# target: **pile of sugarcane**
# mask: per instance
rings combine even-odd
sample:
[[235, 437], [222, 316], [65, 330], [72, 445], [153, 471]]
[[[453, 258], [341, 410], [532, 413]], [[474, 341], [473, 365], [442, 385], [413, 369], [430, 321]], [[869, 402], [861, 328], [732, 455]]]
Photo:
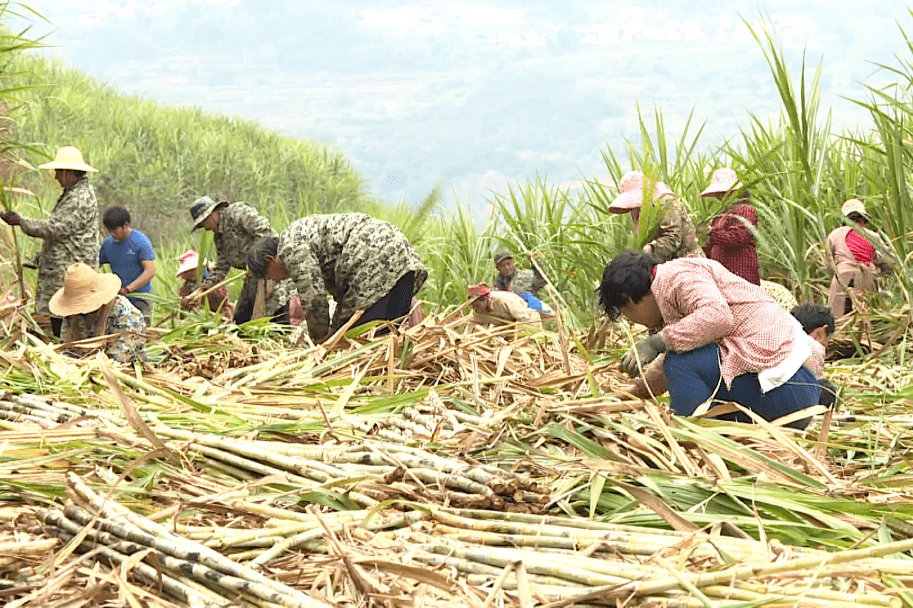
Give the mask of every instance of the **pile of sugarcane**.
[[[181, 604], [209, 606], [232, 602], [260, 606], [324, 606], [328, 602], [406, 598], [423, 583], [476, 606], [498, 598], [523, 605], [611, 604], [634, 600], [640, 605], [719, 605], [728, 601], [756, 601], [841, 608], [859, 604], [861, 592], [866, 606], [897, 606], [899, 597], [877, 577], [908, 578], [910, 559], [890, 557], [913, 548], [913, 540], [884, 544], [879, 547], [832, 553], [703, 533], [680, 533], [551, 516], [514, 514], [500, 515], [488, 511], [430, 507], [405, 512], [371, 511], [321, 513], [311, 508], [302, 513], [245, 500], [232, 503], [233, 514], [261, 527], [233, 528], [155, 522], [94, 491], [71, 472], [68, 487], [72, 501], [61, 508], [39, 510], [37, 514], [47, 533], [69, 543], [68, 549], [93, 553], [100, 561], [122, 569]], [[293, 575], [286, 556], [293, 550], [303, 557], [294, 562], [301, 571]], [[286, 573], [281, 583], [266, 574], [277, 569]], [[326, 576], [338, 565], [341, 575]], [[31, 601], [43, 599], [37, 591]]]
[[[897, 605], [913, 587], [908, 574], [908, 539], [913, 537], [911, 493], [881, 476], [883, 471], [902, 470], [911, 437], [902, 399], [863, 407], [852, 395], [878, 386], [904, 386], [903, 368], [871, 367], [861, 376], [836, 368], [831, 375], [849, 394], [854, 411], [839, 410], [831, 423], [806, 434], [765, 426], [671, 418], [662, 404], [626, 401], [606, 390], [628, 383], [611, 360], [593, 363], [581, 342], [537, 330], [461, 333], [458, 319], [434, 321], [424, 331], [352, 338], [305, 349], [230, 355], [240, 340], [209, 335], [201, 349], [163, 344], [175, 360], [209, 361], [200, 368], [118, 370], [101, 359], [71, 360], [45, 347], [39, 359], [27, 348], [4, 353], [11, 390], [0, 393], [0, 513], [21, 509], [0, 526], [30, 548], [3, 571], [18, 583], [0, 591], [14, 605], [57, 603], [85, 588], [119, 606], [135, 600], [156, 605], [418, 605], [434, 606], [553, 605], [727, 605], [745, 602], [846, 607], [860, 594], [872, 605]], [[890, 447], [861, 460], [873, 444]], [[827, 430], [840, 439], [825, 445]]]

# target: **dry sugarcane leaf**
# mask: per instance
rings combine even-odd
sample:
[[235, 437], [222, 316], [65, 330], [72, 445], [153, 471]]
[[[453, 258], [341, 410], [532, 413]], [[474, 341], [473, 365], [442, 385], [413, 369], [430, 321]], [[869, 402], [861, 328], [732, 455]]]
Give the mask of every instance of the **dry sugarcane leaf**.
[[647, 506], [673, 527], [675, 531], [692, 533], [698, 532], [700, 528], [680, 515], [659, 498], [644, 490], [614, 479], [611, 483], [618, 486], [630, 494], [636, 500]]
[[108, 383], [110, 389], [115, 397], [131, 427], [142, 437], [151, 443], [156, 450], [161, 450], [171, 458], [175, 458], [170, 450], [146, 424], [121, 388], [119, 383], [112, 373], [102, 353], [97, 353], [96, 360], [99, 368]]

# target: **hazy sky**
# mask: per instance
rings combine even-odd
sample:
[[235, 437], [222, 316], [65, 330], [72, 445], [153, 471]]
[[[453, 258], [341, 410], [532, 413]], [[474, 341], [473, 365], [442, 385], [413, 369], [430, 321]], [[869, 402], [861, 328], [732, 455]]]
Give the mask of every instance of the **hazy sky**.
[[764, 57], [740, 19], [768, 15], [797, 73], [803, 51], [812, 70], [823, 57], [822, 94], [826, 107], [834, 107], [837, 125], [851, 124], [863, 115], [841, 96], [862, 97], [859, 81], [871, 78], [874, 62], [890, 63], [903, 42], [896, 21], [909, 30], [910, 15], [900, 0], [867, 3], [817, 0], [711, 1], [701, 3], [527, 0], [491, 2], [425, 1], [421, 3], [293, 0], [34, 0], [27, 3], [53, 23], [34, 25], [35, 33], [48, 33], [49, 52], [121, 90], [171, 105], [196, 105], [211, 111], [248, 118], [290, 135], [327, 142], [347, 155], [381, 198], [417, 200], [442, 180], [449, 195], [476, 205], [488, 195], [540, 173], [556, 184], [605, 173], [601, 153], [609, 146], [624, 158], [623, 138], [637, 138], [637, 104], [647, 111], [660, 106], [673, 140], [693, 109], [698, 124], [706, 122], [704, 144], [713, 147], [748, 123], [748, 112], [765, 117], [780, 110]]

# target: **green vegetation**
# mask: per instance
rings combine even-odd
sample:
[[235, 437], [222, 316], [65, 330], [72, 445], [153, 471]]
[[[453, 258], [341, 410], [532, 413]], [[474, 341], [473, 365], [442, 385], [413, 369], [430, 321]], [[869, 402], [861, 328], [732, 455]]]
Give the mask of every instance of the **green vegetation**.
[[[174, 292], [172, 272], [177, 254], [193, 244], [186, 209], [195, 197], [206, 194], [227, 200], [244, 200], [257, 205], [279, 230], [298, 217], [315, 212], [364, 211], [399, 224], [418, 246], [431, 274], [421, 297], [444, 307], [462, 303], [467, 283], [492, 279], [491, 252], [500, 247], [537, 252], [559, 294], [550, 297], [565, 310], [570, 327], [591, 325], [595, 314], [593, 292], [606, 259], [631, 242], [630, 217], [609, 215], [607, 208], [616, 191], [612, 183], [629, 169], [639, 169], [669, 185], [690, 208], [696, 223], [706, 222], [716, 211], [713, 201], [697, 196], [717, 166], [732, 166], [751, 190], [761, 218], [758, 236], [763, 275], [787, 284], [801, 299], [822, 300], [827, 280], [820, 246], [827, 232], [840, 222], [839, 205], [849, 197], [860, 197], [902, 261], [910, 252], [905, 226], [913, 225], [913, 211], [906, 183], [913, 160], [909, 122], [909, 86], [913, 81], [910, 59], [898, 58], [898, 66], [882, 66], [897, 82], [888, 88], [869, 88], [869, 99], [857, 101], [871, 112], [873, 125], [850, 133], [831, 133], [829, 115], [818, 104], [817, 83], [820, 70], [791, 73], [769, 26], [761, 31], [752, 30], [770, 67], [782, 105], [780, 120], [768, 121], [754, 115], [740, 132], [711, 152], [699, 141], [703, 128], [689, 121], [678, 135], [667, 133], [661, 110], [640, 115], [641, 140], [627, 144], [624, 156], [608, 148], [602, 152], [608, 176], [583, 176], [583, 187], [568, 191], [551, 185], [545, 176], [534, 176], [493, 197], [490, 218], [473, 217], [465, 202], [454, 209], [440, 209], [438, 191], [432, 191], [419, 209], [368, 198], [366, 185], [340, 152], [315, 143], [292, 140], [267, 131], [253, 123], [205, 113], [195, 108], [168, 108], [140, 98], [120, 95], [112, 88], [45, 58], [17, 55], [6, 75], [18, 102], [9, 108], [16, 140], [32, 143], [22, 156], [34, 166], [62, 144], [77, 145], [101, 172], [94, 181], [102, 207], [120, 203], [133, 211], [133, 225], [151, 236], [161, 259], [155, 290], [160, 303], [169, 302]], [[39, 195], [16, 202], [24, 214], [43, 216], [59, 192], [48, 174], [28, 170], [18, 181]], [[901, 272], [892, 305], [904, 304], [910, 284]], [[24, 254], [39, 246], [31, 239], [19, 239]]]

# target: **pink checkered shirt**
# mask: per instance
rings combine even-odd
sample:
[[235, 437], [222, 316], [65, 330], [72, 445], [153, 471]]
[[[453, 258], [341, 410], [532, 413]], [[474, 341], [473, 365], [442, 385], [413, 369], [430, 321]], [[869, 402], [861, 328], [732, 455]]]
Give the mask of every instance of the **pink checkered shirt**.
[[730, 272], [717, 261], [699, 258], [679, 258], [656, 266], [651, 290], [656, 300], [664, 321], [662, 335], [668, 348], [674, 351], [684, 352], [715, 342], [720, 345], [722, 364], [722, 376], [728, 388], [735, 377], [744, 373], [757, 372], [774, 367], [783, 361], [792, 351], [795, 332], [792, 316], [779, 306], [763, 288], [752, 284]]

